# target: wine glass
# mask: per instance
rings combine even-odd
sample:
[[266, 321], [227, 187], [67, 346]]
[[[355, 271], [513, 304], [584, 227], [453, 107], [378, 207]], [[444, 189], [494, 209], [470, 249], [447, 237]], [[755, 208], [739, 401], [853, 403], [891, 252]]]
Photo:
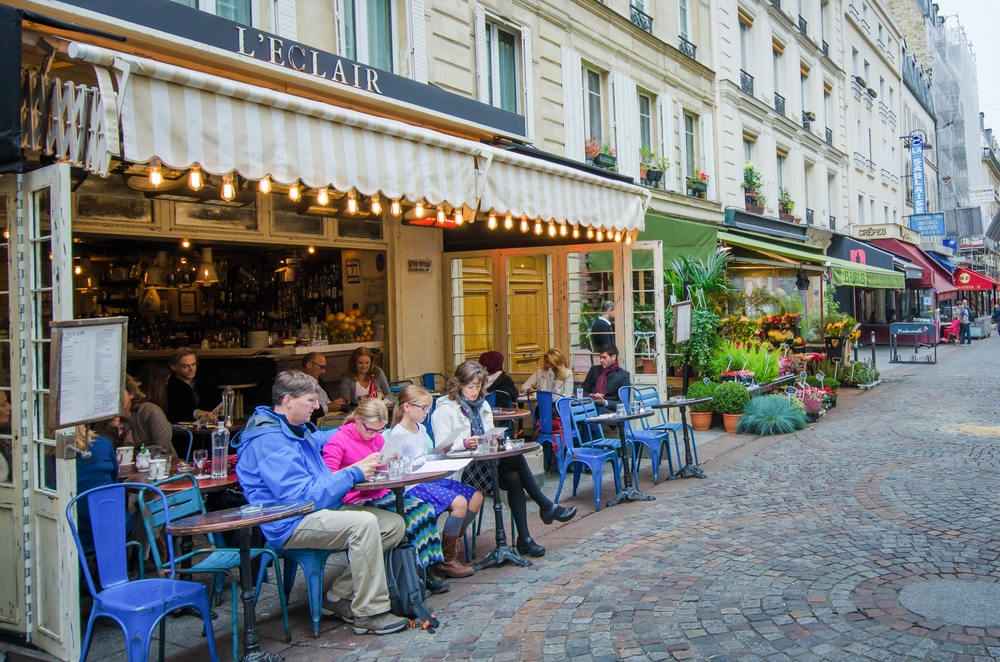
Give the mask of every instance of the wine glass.
[[205, 476], [204, 473], [203, 468], [207, 461], [208, 457], [208, 451], [204, 449], [198, 449], [193, 452], [193, 460], [195, 465], [199, 471], [198, 477], [201, 478]]

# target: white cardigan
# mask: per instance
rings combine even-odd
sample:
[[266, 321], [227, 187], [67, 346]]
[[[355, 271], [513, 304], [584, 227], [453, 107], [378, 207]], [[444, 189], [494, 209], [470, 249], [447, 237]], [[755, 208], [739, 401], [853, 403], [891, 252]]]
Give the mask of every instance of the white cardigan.
[[573, 397], [574, 383], [570, 372], [570, 379], [564, 380], [556, 378], [553, 370], [546, 369], [545, 367], [540, 367], [522, 384], [519, 390], [523, 395], [529, 387], [536, 390], [551, 391], [567, 397]]
[[[471, 423], [462, 411], [459, 403], [445, 396], [438, 399], [435, 410], [431, 418], [431, 425], [434, 435], [435, 441], [439, 443], [447, 438], [455, 429], [464, 428], [464, 434], [460, 443], [463, 449], [465, 448], [465, 440], [473, 436], [471, 429]], [[480, 414], [485, 432], [494, 427], [492, 409], [488, 403], [484, 401], [480, 408]]]

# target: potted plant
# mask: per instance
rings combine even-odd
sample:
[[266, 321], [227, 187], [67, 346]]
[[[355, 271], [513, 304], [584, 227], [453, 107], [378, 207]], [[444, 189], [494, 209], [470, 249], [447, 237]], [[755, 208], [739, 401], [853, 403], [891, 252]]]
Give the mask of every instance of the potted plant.
[[610, 147], [610, 142], [605, 142], [600, 146], [600, 150], [594, 157], [594, 165], [608, 170], [615, 168], [617, 161], [616, 150]]
[[807, 428], [807, 420], [805, 412], [798, 406], [798, 400], [781, 395], [765, 395], [751, 399], [740, 418], [737, 429], [740, 434], [751, 434], [761, 436], [787, 434]]
[[663, 157], [657, 157], [653, 153], [651, 159], [647, 165], [647, 169], [645, 177], [647, 184], [652, 185], [658, 184], [663, 177], [664, 173], [670, 167], [671, 163], [670, 159]]
[[691, 197], [697, 197], [705, 199], [708, 185], [709, 175], [697, 169], [694, 174], [686, 178], [688, 194]]
[[762, 214], [764, 210], [759, 201], [761, 197], [760, 190], [762, 187], [762, 178], [760, 173], [751, 161], [747, 161], [744, 168], [744, 176], [743, 185], [745, 196], [745, 202], [747, 211], [754, 213]]
[[[706, 431], [710, 429], [713, 412], [713, 402], [706, 402], [689, 406], [690, 419], [692, 427], [695, 431]], [[713, 397], [718, 385], [713, 382], [706, 383], [699, 381], [691, 384], [688, 389], [686, 397], [691, 398], [696, 398]]]
[[585, 154], [589, 163], [593, 163], [595, 159], [601, 150], [601, 143], [594, 137], [590, 137], [592, 138], [585, 143]]
[[815, 112], [809, 111], [803, 111], [803, 117], [807, 120], [811, 122], [812, 121], [816, 121], [817, 118]]
[[646, 145], [640, 147], [639, 153], [640, 167], [640, 179], [645, 180], [647, 179], [648, 167], [651, 161], [655, 158], [655, 154], [651, 150], [650, 146]]
[[737, 381], [730, 381], [721, 383], [716, 389], [713, 402], [714, 410], [722, 414], [726, 431], [735, 434], [739, 419], [750, 398], [745, 386]]
[[779, 187], [779, 217], [781, 220], [794, 221], [794, 218], [791, 214], [795, 204], [790, 197], [790, 193], [786, 186]]

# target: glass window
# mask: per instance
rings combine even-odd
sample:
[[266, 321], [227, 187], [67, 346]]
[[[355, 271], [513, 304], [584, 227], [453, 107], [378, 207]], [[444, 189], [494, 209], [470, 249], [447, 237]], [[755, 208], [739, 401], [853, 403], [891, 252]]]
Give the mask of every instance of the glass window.
[[774, 87], [774, 92], [780, 94], [782, 88], [781, 83], [781, 54], [777, 49], [773, 49], [773, 65]]
[[[251, 13], [250, 0], [215, 0], [214, 5], [214, 13], [218, 16], [239, 23], [246, 25], [251, 25]], [[211, 5], [204, 0], [172, 0], [186, 6], [207, 11], [211, 10]]]
[[650, 96], [640, 93], [638, 97], [639, 107], [640, 146], [650, 148], [652, 145], [652, 100]]
[[[778, 152], [776, 159], [777, 184], [779, 188], [783, 187], [783, 173], [785, 158], [785, 156]], [[779, 193], [780, 196], [780, 190]]]
[[800, 76], [800, 91], [803, 111], [809, 111], [810, 107], [810, 102], [808, 90], [808, 77], [804, 74]]
[[484, 352], [494, 349], [493, 308], [493, 285], [494, 269], [493, 260], [487, 256], [451, 259], [452, 307], [452, 328], [454, 363], [456, 367], [467, 360], [476, 359]]
[[865, 224], [865, 201], [864, 196], [859, 194], [858, 199], [858, 223]]
[[687, 40], [689, 39], [690, 27], [689, 0], [678, 0], [679, 16], [679, 36]]
[[585, 108], [587, 125], [591, 138], [603, 143], [602, 104], [602, 81], [600, 72], [584, 68], [586, 101]]
[[614, 301], [614, 256], [612, 251], [594, 251], [590, 252], [568, 253], [567, 258], [569, 329], [570, 352], [572, 356], [572, 366], [575, 373], [586, 373], [592, 363], [591, 352], [595, 352], [600, 342], [591, 337], [591, 330], [602, 313], [604, 302]]
[[742, 20], [739, 21], [741, 66], [744, 71], [749, 72], [750, 34], [750, 26]]
[[385, 71], [393, 72], [392, 35], [392, 21], [390, 0], [346, 0], [344, 4], [345, 16], [345, 48], [347, 57]]
[[752, 151], [753, 143], [749, 138], [744, 138], [743, 142], [744, 152], [744, 162], [752, 162]]
[[[822, 337], [819, 331], [820, 321], [820, 291], [822, 284], [820, 276], [806, 270], [810, 282], [806, 290], [797, 289], [797, 269], [779, 269], [763, 267], [748, 267], [736, 266], [729, 269], [731, 274], [730, 281], [733, 288], [748, 295], [761, 286], [778, 297], [779, 304], [766, 306], [761, 309], [752, 311], [752, 316], [782, 312], [789, 313], [798, 313], [804, 315], [805, 324], [800, 324], [800, 333], [810, 342], [818, 341]], [[827, 295], [831, 292], [828, 288]]]
[[491, 105], [515, 113], [519, 112], [518, 90], [520, 89], [518, 72], [519, 46], [520, 35], [503, 26], [493, 23], [487, 23], [487, 47], [490, 59], [489, 68], [489, 101]]
[[549, 348], [554, 346], [554, 327], [552, 269], [552, 254], [511, 256], [507, 258], [508, 351], [509, 373], [530, 373], [542, 365], [542, 357]]
[[695, 129], [696, 125], [696, 121], [695, 117], [689, 114], [685, 113], [684, 118], [685, 145], [686, 167], [686, 176], [690, 177], [693, 176], [696, 170], [697, 158], [696, 150], [697, 146]]
[[[636, 374], [652, 375], [657, 373], [657, 360], [664, 360], [656, 353], [656, 337], [655, 292], [652, 251], [632, 250], [633, 265], [632, 278], [633, 316], [632, 337], [624, 339], [626, 343], [632, 343], [634, 347]], [[638, 264], [648, 265], [650, 268], [637, 268]]]

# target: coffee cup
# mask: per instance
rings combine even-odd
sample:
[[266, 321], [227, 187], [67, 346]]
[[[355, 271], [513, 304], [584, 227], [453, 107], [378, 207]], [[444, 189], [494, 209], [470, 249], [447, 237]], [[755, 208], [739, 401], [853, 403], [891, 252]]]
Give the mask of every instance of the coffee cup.
[[134, 448], [131, 446], [116, 447], [116, 454], [118, 462], [120, 466], [133, 465], [133, 458]]
[[155, 459], [149, 461], [149, 478], [152, 480], [158, 480], [162, 478], [166, 478], [168, 474], [168, 460], [165, 458]]

